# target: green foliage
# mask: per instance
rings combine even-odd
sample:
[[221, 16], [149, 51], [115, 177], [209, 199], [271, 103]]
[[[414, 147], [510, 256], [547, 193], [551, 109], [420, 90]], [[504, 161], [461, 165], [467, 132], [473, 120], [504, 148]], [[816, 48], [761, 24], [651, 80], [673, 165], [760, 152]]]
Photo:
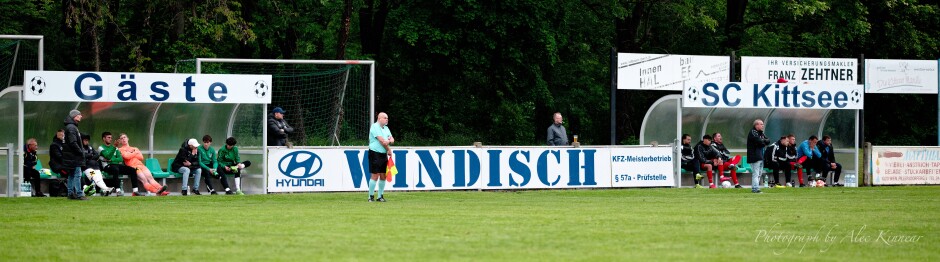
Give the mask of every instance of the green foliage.
[[[376, 109], [389, 112], [396, 130], [413, 133], [416, 139], [465, 146], [465, 139], [490, 144], [541, 145], [553, 112], [563, 113], [570, 134], [579, 134], [583, 144], [608, 144], [610, 125], [610, 51], [681, 54], [766, 56], [875, 58], [898, 59], [938, 59], [940, 49], [940, 7], [934, 2], [921, 0], [785, 1], [755, 0], [710, 1], [706, 0], [652, 1], [602, 0], [563, 1], [553, 0], [465, 1], [355, 0], [348, 40], [343, 53], [347, 59], [377, 60]], [[0, 4], [0, 34], [45, 34], [45, 65], [48, 70], [83, 70], [172, 72], [176, 61], [198, 57], [303, 59], [334, 59], [340, 52], [344, 0], [265, 1], [50, 1], [7, 0]], [[886, 120], [915, 108], [931, 113], [937, 110], [936, 100], [924, 95], [869, 96], [867, 101], [878, 101], [879, 110], [865, 110], [865, 132], [870, 141], [908, 145], [934, 144], [937, 124], [932, 116], [926, 121], [909, 121], [902, 129]], [[616, 117], [617, 142], [637, 136], [643, 116], [651, 104], [666, 92], [617, 91]], [[732, 5], [744, 3], [741, 23], [732, 23], [728, 11]], [[922, 119], [920, 112], [907, 119]]]
[[[940, 242], [934, 241], [936, 220], [940, 213], [936, 187], [881, 187], [873, 188], [808, 188], [766, 189], [764, 194], [751, 194], [748, 189], [715, 189], [548, 190], [503, 192], [385, 192], [388, 203], [367, 203], [366, 192], [232, 196], [97, 197], [81, 202], [59, 198], [0, 198], [0, 226], [3, 230], [0, 261], [94, 260], [99, 257], [133, 260], [206, 261], [226, 259], [261, 261], [408, 261], [413, 260], [546, 261], [561, 260], [616, 261], [630, 259], [642, 261], [710, 261], [747, 260], [757, 255], [770, 260], [812, 260], [891, 261], [897, 260], [934, 261], [940, 259]], [[916, 242], [882, 242], [881, 238], [900, 235], [920, 236]], [[813, 203], [823, 203], [819, 208], [806, 208]], [[715, 249], [716, 243], [733, 248]], [[758, 207], [774, 207], [762, 212]]]

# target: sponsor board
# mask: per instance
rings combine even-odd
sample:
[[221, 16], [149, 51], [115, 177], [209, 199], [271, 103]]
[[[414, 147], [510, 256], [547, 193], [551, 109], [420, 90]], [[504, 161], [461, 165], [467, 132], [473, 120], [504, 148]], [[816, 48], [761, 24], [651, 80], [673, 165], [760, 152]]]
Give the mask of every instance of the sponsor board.
[[938, 61], [934, 60], [897, 60], [865, 59], [865, 89], [866, 93], [907, 93], [936, 94], [938, 91]]
[[683, 90], [683, 107], [740, 108], [793, 108], [816, 109], [863, 109], [864, 103], [863, 89], [861, 85], [837, 84], [813, 84], [809, 85], [787, 84], [757, 83], [704, 83], [689, 86]]
[[777, 83], [779, 78], [784, 78], [792, 84], [858, 84], [858, 72], [857, 59], [841, 58], [802, 58], [780, 57], [750, 57], [744, 56], [741, 61], [741, 81], [751, 83]]
[[671, 187], [675, 185], [673, 169], [673, 161], [672, 148], [666, 147], [652, 147], [648, 148], [631, 148], [627, 149], [619, 148], [615, 148], [611, 149], [611, 157], [612, 187]]
[[130, 102], [153, 103], [232, 103], [267, 104], [271, 102], [272, 80], [271, 75], [233, 75], [199, 74], [146, 73], [128, 72], [84, 72], [62, 71], [24, 71], [24, 101], [76, 102]]
[[[621, 156], [664, 155], [671, 157], [671, 151], [671, 147], [647, 148], [533, 147], [482, 147], [430, 147], [426, 148], [393, 148], [392, 157], [399, 173], [386, 186], [386, 190], [521, 189], [570, 188], [611, 188], [613, 159], [611, 155], [614, 151]], [[368, 190], [369, 172], [368, 148], [312, 148], [306, 149], [270, 148], [268, 154], [268, 192], [300, 192], [363, 191]], [[662, 174], [671, 174], [672, 163], [659, 160], [641, 165], [656, 168], [638, 173], [655, 175]], [[662, 181], [638, 182], [645, 178], [637, 177], [637, 182], [622, 182], [619, 187], [642, 186], [673, 186], [672, 175]], [[619, 162], [614, 166], [626, 170], [634, 170], [634, 163]], [[636, 164], [646, 161], [639, 157]]]
[[940, 147], [914, 147], [872, 146], [871, 163], [871, 169], [873, 185], [909, 185], [940, 184]]
[[681, 55], [625, 53], [618, 53], [617, 89], [666, 90], [681, 90], [686, 82], [725, 82], [730, 81], [730, 58], [726, 56], [703, 56]]

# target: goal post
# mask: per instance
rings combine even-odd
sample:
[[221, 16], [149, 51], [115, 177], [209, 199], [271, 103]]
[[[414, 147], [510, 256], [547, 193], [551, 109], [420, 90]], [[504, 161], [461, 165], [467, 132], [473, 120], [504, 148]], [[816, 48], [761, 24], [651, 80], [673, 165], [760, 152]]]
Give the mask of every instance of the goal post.
[[368, 143], [367, 134], [375, 113], [374, 103], [375, 69], [375, 62], [366, 60], [306, 60], [272, 59], [199, 58], [192, 60], [185, 60], [177, 63], [177, 71], [184, 72], [232, 74], [272, 74], [272, 104], [262, 110], [267, 115], [273, 107], [281, 107], [287, 111], [285, 118], [296, 131], [287, 139], [295, 146], [356, 145], [364, 145]]
[[[17, 186], [23, 182], [23, 153], [22, 146], [24, 142], [24, 105], [22, 97], [23, 88], [19, 87], [18, 91], [14, 88], [7, 90], [8, 88], [21, 85], [24, 71], [29, 70], [44, 70], [44, 35], [0, 35], [0, 97], [6, 92], [19, 94], [17, 98], [16, 128], [15, 135], [11, 133], [9, 128], [0, 132], [0, 144], [5, 144], [15, 142], [15, 148], [16, 166], [6, 167], [15, 170], [18, 178], [7, 178], [8, 189], [5, 195], [12, 196], [14, 191], [19, 191], [18, 187], [10, 189], [9, 185], [15, 180]], [[2, 124], [7, 126], [12, 124], [3, 119]]]

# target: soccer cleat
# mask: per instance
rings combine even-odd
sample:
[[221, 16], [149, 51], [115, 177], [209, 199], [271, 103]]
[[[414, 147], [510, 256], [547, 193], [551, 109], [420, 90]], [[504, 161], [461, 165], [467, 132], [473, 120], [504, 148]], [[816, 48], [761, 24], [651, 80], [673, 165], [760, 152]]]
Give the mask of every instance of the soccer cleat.
[[138, 192], [134, 192], [133, 191], [132, 196], [145, 196], [145, 194]]
[[775, 184], [774, 188], [786, 188], [786, 186], [782, 185], [778, 185], [780, 184], [776, 185]]
[[763, 193], [758, 189], [752, 189], [752, 193]]
[[374, 196], [370, 195], [368, 201], [369, 202], [374, 202], [375, 200]]
[[225, 191], [225, 194], [228, 195], [234, 195], [235, 193], [229, 190], [230, 191]]
[[695, 179], [698, 180], [700, 180], [704, 177], [700, 174], [696, 173], [695, 175]]
[[238, 195], [245, 195], [240, 189], [236, 191], [235, 194]]
[[717, 188], [715, 184], [710, 184], [709, 188], [713, 189]]
[[786, 183], [785, 187], [793, 187], [793, 184], [789, 182], [787, 183]]
[[734, 187], [737, 188], [743, 188], [741, 185], [737, 184], [735, 184]]
[[802, 183], [800, 185], [801, 188], [806, 187], [806, 185]]
[[116, 196], [124, 196], [124, 193], [122, 189], [120, 188], [116, 188]]
[[86, 200], [90, 200], [89, 198], [85, 196], [81, 196], [81, 197], [74, 198], [77, 200], [85, 201]]
[[729, 165], [729, 170], [736, 170], [739, 168], [735, 165]]
[[160, 196], [166, 196], [170, 194], [168, 191], [164, 191], [157, 194]]
[[385, 201], [384, 196], [381, 196], [375, 201], [380, 202], [386, 202], [386, 199]]
[[181, 195], [186, 196], [188, 195], [188, 191], [187, 189], [183, 189], [181, 192]]
[[161, 194], [165, 192], [167, 190], [167, 186], [165, 185], [163, 186], [162, 186], [161, 190], [158, 191], [157, 194]]
[[90, 184], [91, 185], [86, 185], [83, 190], [83, 191], [86, 196], [89, 195], [93, 195], [96, 193], [95, 186]]
[[210, 195], [217, 195], [218, 193], [214, 190], [210, 190]]
[[704, 188], [704, 187], [698, 184], [695, 184], [695, 188]]
[[201, 195], [200, 191], [198, 189], [194, 189], [192, 193], [195, 195]]

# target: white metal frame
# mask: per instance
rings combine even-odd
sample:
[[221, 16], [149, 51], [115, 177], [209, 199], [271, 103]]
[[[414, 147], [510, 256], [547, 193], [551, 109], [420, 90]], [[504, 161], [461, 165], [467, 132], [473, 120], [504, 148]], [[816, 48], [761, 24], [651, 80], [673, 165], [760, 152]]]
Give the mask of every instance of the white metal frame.
[[[676, 138], [681, 138], [682, 130], [682, 96], [680, 95], [673, 94], [663, 96], [651, 105], [644, 117], [644, 124], [646, 119], [648, 119], [653, 109], [658, 107], [659, 104], [669, 100], [676, 100], [677, 102], [676, 110], [677, 114], [676, 121], [677, 125], [676, 134]], [[857, 176], [863, 172], [858, 166], [859, 163], [858, 156], [859, 143], [857, 138], [859, 133], [860, 110], [855, 110], [855, 129], [854, 150], [852, 152], [854, 156], [852, 170]], [[831, 109], [825, 112], [816, 134], [821, 137], [822, 130], [828, 118], [831, 114]], [[645, 137], [646, 125], [641, 125], [640, 136], [640, 143], [646, 142]], [[713, 108], [708, 114], [703, 123], [703, 127], [707, 127], [711, 114], [714, 110]], [[762, 118], [766, 121], [773, 114], [776, 109], [772, 109]], [[681, 178], [680, 169], [676, 169], [677, 182], [681, 183]], [[845, 153], [850, 151], [843, 149], [841, 150], [836, 150], [837, 153]], [[848, 171], [843, 165], [843, 172]], [[735, 149], [731, 152], [738, 152], [738, 149]], [[703, 128], [703, 134], [705, 129]]]
[[[44, 55], [44, 36], [40, 35], [0, 35], [0, 39], [29, 40], [38, 40], [38, 46], [37, 51], [38, 57], [37, 64], [38, 66], [37, 71], [44, 71], [44, 63], [43, 59]], [[17, 131], [18, 133], [17, 144], [20, 145], [24, 144], [24, 115], [23, 88], [21, 85], [19, 89], [20, 93], [18, 107], [18, 124]], [[24, 161], [22, 155], [25, 153], [16, 148], [16, 154], [21, 164], [19, 165], [19, 173], [23, 175], [24, 170], [22, 161]], [[13, 87], [7, 87], [8, 90]], [[19, 177], [22, 179], [22, 175]]]

